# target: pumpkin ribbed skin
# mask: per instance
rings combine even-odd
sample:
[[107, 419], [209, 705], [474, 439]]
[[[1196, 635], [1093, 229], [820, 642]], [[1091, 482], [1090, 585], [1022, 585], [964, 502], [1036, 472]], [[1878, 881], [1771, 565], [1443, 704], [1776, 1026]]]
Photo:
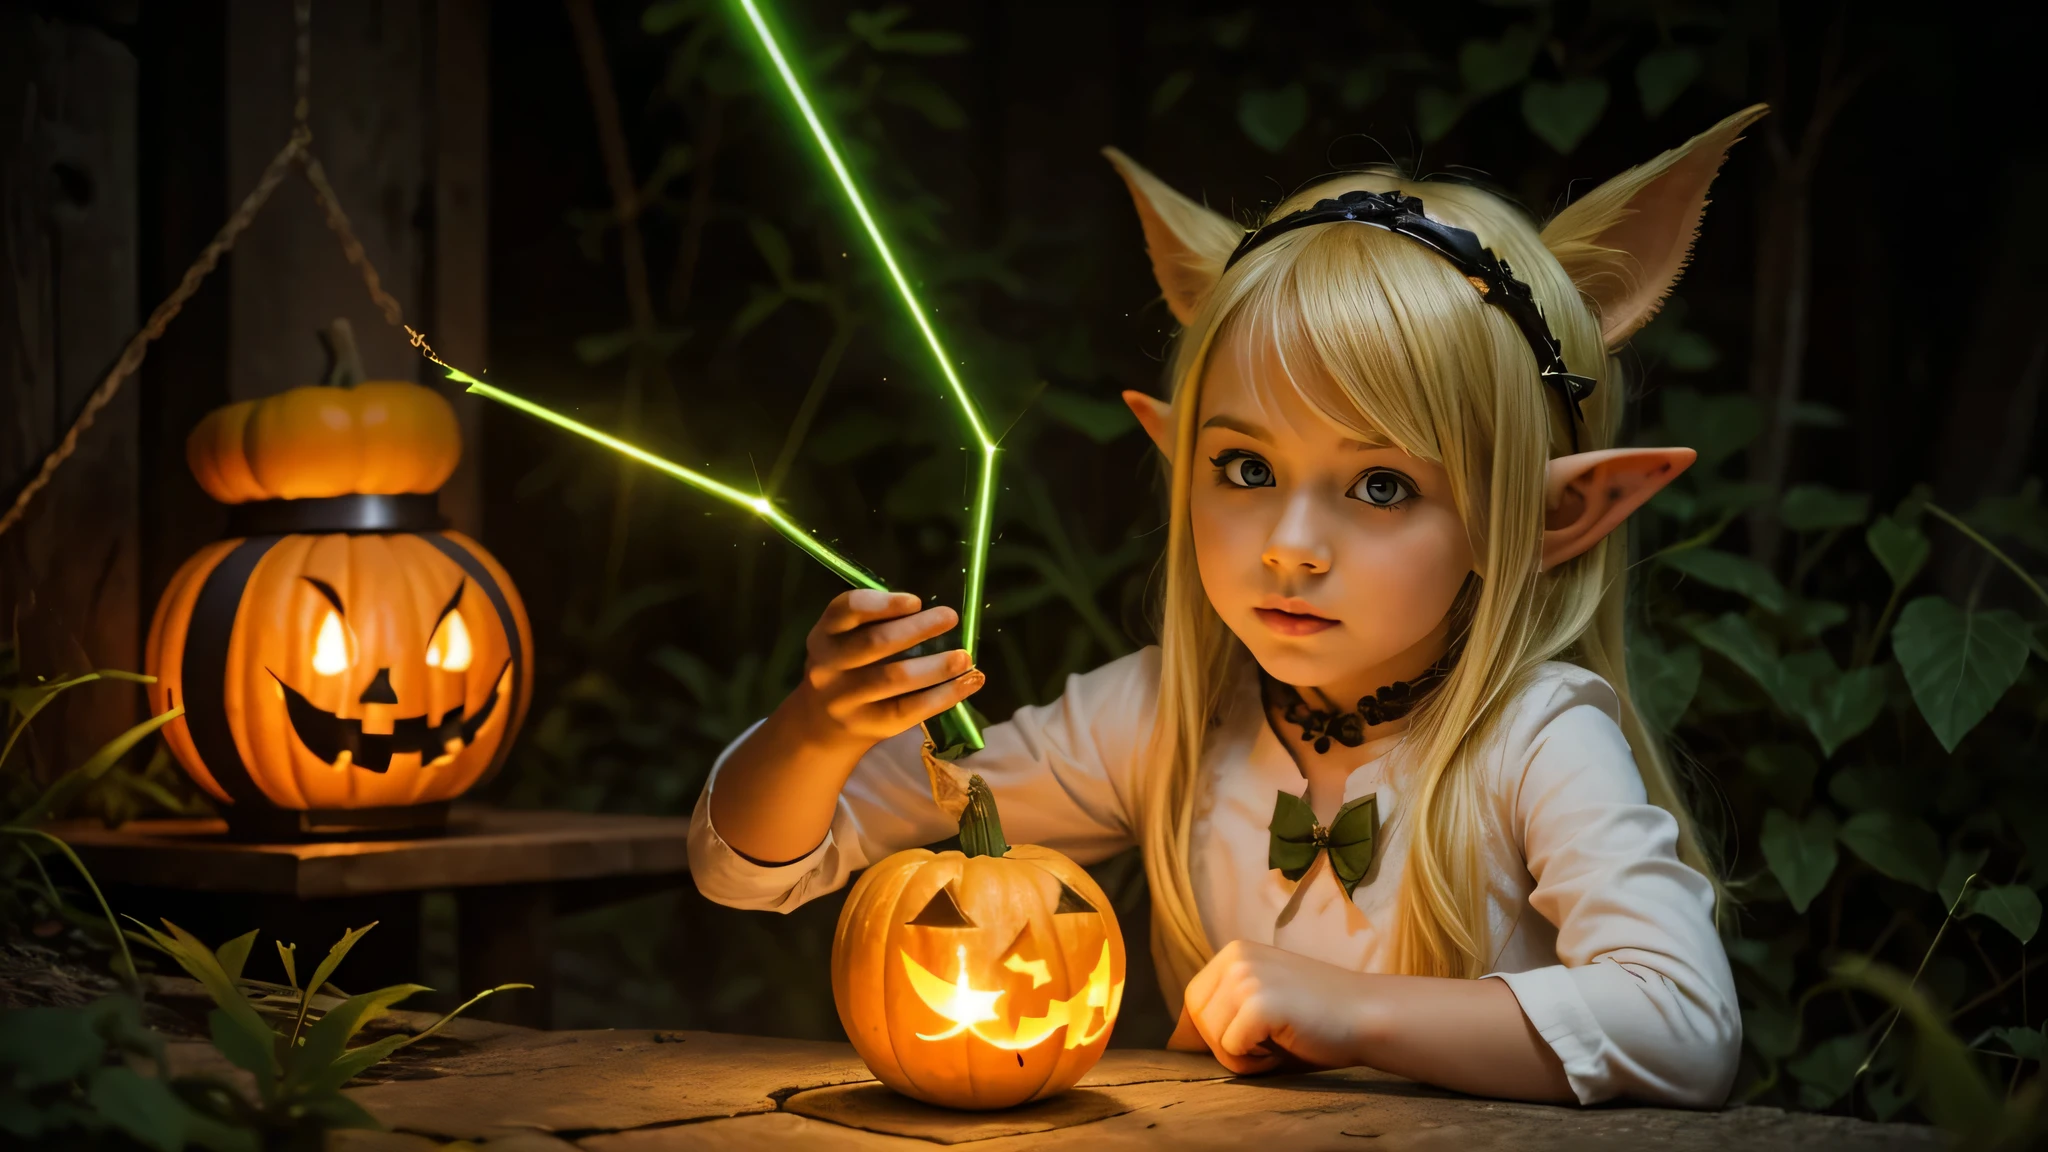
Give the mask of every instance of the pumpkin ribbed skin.
[[370, 381], [350, 387], [304, 386], [265, 398], [233, 403], [209, 414], [187, 438], [187, 461], [194, 476], [211, 497], [230, 505], [258, 500], [320, 498], [354, 494], [377, 495], [422, 494], [436, 492], [453, 472], [461, 453], [460, 431], [452, 407], [435, 390], [403, 381]]
[[[166, 742], [192, 778], [219, 801], [266, 803], [285, 809], [351, 809], [432, 803], [458, 797], [499, 761], [524, 716], [531, 691], [531, 629], [510, 577], [480, 545], [455, 532], [419, 533], [293, 535], [219, 541], [196, 554], [173, 576], [152, 622], [146, 651], [153, 711], [184, 703], [190, 711], [163, 728]], [[359, 722], [362, 756], [322, 757], [312, 748]], [[448, 755], [439, 725], [449, 716], [476, 725], [457, 751]], [[455, 662], [452, 617], [459, 617], [468, 648], [462, 670], [430, 665]], [[326, 715], [301, 732], [290, 713], [287, 691], [304, 700], [303, 716]], [[193, 683], [207, 652], [224, 653], [208, 686]], [[389, 756], [381, 771], [362, 765], [381, 748]], [[424, 739], [430, 752], [391, 750]], [[219, 707], [193, 707], [209, 692]], [[230, 576], [231, 568], [254, 561], [244, 576]], [[330, 636], [326, 657], [319, 652], [324, 629]], [[346, 665], [336, 669], [336, 636]], [[207, 602], [227, 608], [207, 618]]]
[[[1002, 1109], [1070, 1089], [1095, 1063], [1107, 1046], [1126, 978], [1123, 940], [1108, 898], [1081, 867], [1052, 849], [1019, 844], [1000, 857], [912, 849], [871, 865], [850, 893], [837, 927], [832, 964], [835, 1002], [848, 1038], [878, 1079], [899, 1092], [933, 1104], [964, 1109]], [[931, 1040], [956, 1026], [921, 994], [907, 959], [950, 986], [965, 973], [969, 986], [983, 993], [1000, 991], [987, 1027], [995, 1040], [971, 1030]], [[1004, 1046], [1022, 1039], [1024, 1018], [1060, 1018], [1060, 1001], [1078, 1005], [1088, 994], [1090, 977], [1106, 960], [1109, 976], [1100, 1007], [1078, 1011], [1031, 1046]], [[943, 889], [970, 926], [937, 926], [925, 911]], [[1062, 910], [1062, 884], [1090, 906], [1086, 911]]]

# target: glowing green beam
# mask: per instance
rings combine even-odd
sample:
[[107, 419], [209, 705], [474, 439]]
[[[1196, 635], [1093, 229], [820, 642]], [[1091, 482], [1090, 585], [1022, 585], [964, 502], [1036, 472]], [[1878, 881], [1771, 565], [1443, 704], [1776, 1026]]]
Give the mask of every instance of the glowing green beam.
[[842, 556], [783, 515], [765, 495], [747, 493], [690, 468], [675, 463], [538, 404], [484, 382], [445, 363], [449, 378], [465, 384], [468, 392], [488, 398], [607, 447], [763, 519], [779, 533], [852, 585], [887, 592], [887, 587], [850, 560]]
[[968, 563], [961, 615], [964, 646], [971, 655], [977, 653], [995, 489], [998, 448], [937, 334], [851, 174], [755, 0], [737, 1], [859, 220], [874, 245], [889, 276], [962, 411], [980, 451], [979, 472], [971, 518]]

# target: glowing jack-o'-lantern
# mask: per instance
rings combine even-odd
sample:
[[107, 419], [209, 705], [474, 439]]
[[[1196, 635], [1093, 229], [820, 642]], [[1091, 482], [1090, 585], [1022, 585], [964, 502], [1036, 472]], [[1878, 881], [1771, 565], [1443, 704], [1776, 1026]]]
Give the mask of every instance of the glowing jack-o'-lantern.
[[1084, 870], [1063, 855], [1042, 847], [1004, 844], [992, 798], [980, 777], [973, 777], [962, 823], [962, 852], [915, 849], [895, 854], [869, 868], [850, 894], [839, 922], [833, 950], [834, 999], [848, 1037], [876, 1077], [893, 1089], [926, 1102], [964, 1109], [1000, 1109], [1068, 1090], [1094, 1065], [1106, 1047], [1125, 989], [1125, 955], [1120, 929], [1106, 897]]
[[231, 505], [231, 538], [203, 548], [172, 577], [152, 622], [147, 654], [152, 707], [185, 706], [185, 715], [164, 728], [167, 743], [193, 780], [228, 807], [230, 824], [252, 835], [348, 834], [438, 824], [447, 804], [501, 762], [530, 698], [531, 630], [515, 587], [493, 558], [471, 539], [444, 529], [432, 493], [453, 470], [461, 449], [453, 411], [435, 391], [404, 382], [373, 382], [354, 387], [307, 387], [217, 410], [196, 428], [187, 446], [194, 475], [213, 497]]

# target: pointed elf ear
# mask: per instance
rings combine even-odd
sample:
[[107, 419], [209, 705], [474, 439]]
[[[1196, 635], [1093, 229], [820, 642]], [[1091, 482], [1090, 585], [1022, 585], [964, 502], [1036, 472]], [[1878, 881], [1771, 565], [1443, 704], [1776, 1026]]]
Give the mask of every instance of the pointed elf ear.
[[1690, 448], [1607, 449], [1560, 457], [1549, 461], [1545, 495], [1545, 528], [1542, 539], [1541, 567], [1547, 571], [1586, 552], [1692, 464], [1698, 454]]
[[1171, 463], [1173, 441], [1175, 433], [1175, 417], [1170, 403], [1134, 390], [1125, 390], [1121, 395], [1125, 402], [1162, 455]]
[[1223, 271], [1224, 263], [1244, 235], [1244, 230], [1229, 219], [1180, 194], [1118, 150], [1109, 146], [1102, 150], [1129, 187], [1138, 211], [1155, 277], [1175, 318], [1185, 325], [1190, 322]]
[[1738, 112], [1683, 145], [1611, 179], [1564, 210], [1545, 227], [1540, 238], [1596, 310], [1608, 348], [1617, 347], [1653, 317], [1687, 263], [1713, 179], [1742, 131], [1768, 112], [1768, 105], [1757, 104]]

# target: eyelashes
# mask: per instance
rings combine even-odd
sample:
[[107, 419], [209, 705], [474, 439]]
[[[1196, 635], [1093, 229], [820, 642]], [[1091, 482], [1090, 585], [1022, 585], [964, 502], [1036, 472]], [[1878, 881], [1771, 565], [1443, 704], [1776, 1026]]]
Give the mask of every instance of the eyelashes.
[[1271, 466], [1256, 454], [1240, 449], [1227, 449], [1209, 461], [1217, 468], [1219, 476], [1223, 482], [1238, 488], [1254, 488], [1273, 487], [1275, 482]]
[[1411, 479], [1400, 472], [1390, 469], [1373, 469], [1366, 472], [1353, 486], [1349, 495], [1374, 508], [1387, 509], [1399, 508], [1418, 495]]
[[[1375, 509], [1386, 510], [1400, 509], [1420, 494], [1414, 480], [1402, 472], [1388, 468], [1372, 468], [1360, 475], [1345, 495]], [[1274, 470], [1264, 458], [1245, 449], [1226, 449], [1209, 460], [1216, 469], [1219, 483], [1241, 489], [1271, 488], [1277, 485]]]

